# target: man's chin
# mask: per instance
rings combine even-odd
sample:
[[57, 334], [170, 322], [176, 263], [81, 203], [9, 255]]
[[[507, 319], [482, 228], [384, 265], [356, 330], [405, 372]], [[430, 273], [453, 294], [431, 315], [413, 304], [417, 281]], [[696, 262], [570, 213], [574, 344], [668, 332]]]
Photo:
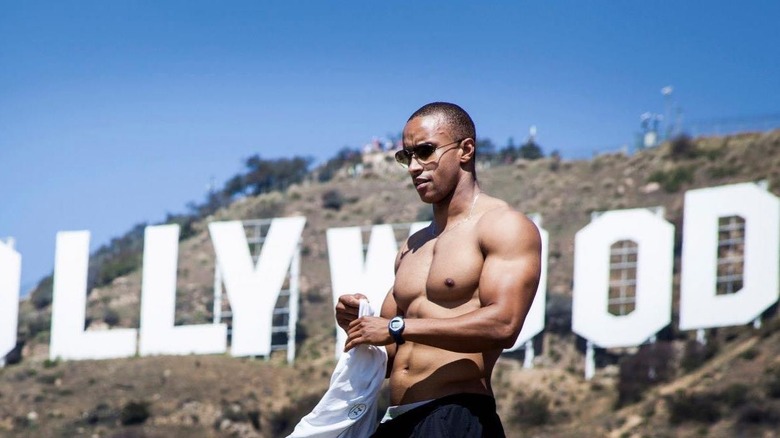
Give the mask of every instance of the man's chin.
[[418, 195], [420, 199], [423, 203], [429, 204], [433, 204], [435, 201], [434, 197], [430, 194], [426, 192], [418, 192]]

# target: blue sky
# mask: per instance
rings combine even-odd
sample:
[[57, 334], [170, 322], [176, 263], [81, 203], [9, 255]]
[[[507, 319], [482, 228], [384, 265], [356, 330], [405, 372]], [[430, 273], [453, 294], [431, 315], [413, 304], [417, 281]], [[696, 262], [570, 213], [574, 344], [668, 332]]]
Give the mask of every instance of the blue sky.
[[161, 221], [167, 213], [184, 212], [189, 201], [201, 201], [211, 180], [219, 185], [241, 169], [243, 159], [257, 152], [266, 159], [303, 154], [324, 161], [343, 146], [360, 147], [373, 137], [399, 133], [408, 115], [422, 104], [436, 100], [456, 101], [472, 114], [479, 134], [502, 147], [510, 137], [523, 142], [531, 124], [538, 127], [538, 141], [547, 152], [558, 149], [566, 157], [582, 157], [633, 143], [643, 111], [664, 112], [660, 88], [671, 84], [685, 120], [759, 116], [780, 113], [780, 41], [776, 29], [780, 8], [776, 1], [616, 1], [496, 2], [132, 1], [13, 2], [2, 0], [0, 4], [0, 237], [13, 236], [23, 257], [22, 285], [25, 291], [52, 269], [56, 231], [90, 229], [93, 249], [128, 230], [135, 223]]

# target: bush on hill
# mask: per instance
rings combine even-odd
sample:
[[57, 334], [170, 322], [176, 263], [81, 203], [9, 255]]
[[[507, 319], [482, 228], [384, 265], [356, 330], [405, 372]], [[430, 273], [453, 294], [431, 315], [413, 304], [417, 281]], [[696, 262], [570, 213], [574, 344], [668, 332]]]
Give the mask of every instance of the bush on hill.
[[621, 407], [641, 400], [643, 393], [649, 388], [661, 382], [668, 381], [674, 377], [674, 350], [671, 342], [658, 342], [650, 344], [642, 345], [636, 354], [624, 357], [620, 360], [617, 407]]
[[688, 421], [692, 421], [710, 424], [717, 422], [721, 417], [721, 412], [717, 403], [710, 394], [702, 393], [687, 393], [683, 391], [679, 391], [666, 399], [667, 406], [669, 411], [669, 420], [671, 424], [676, 425]]

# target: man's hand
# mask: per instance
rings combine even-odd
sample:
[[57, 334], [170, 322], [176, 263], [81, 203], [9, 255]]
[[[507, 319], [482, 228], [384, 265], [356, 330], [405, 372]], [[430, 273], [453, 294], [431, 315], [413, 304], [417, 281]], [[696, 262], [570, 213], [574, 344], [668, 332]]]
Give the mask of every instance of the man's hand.
[[339, 297], [338, 302], [335, 308], [337, 324], [346, 332], [348, 332], [349, 324], [358, 318], [360, 299], [366, 299], [368, 298], [361, 294], [350, 294], [348, 295], [343, 295]]
[[358, 345], [365, 344], [379, 346], [388, 345], [393, 343], [393, 338], [389, 333], [388, 326], [389, 320], [384, 318], [366, 316], [353, 320], [349, 325], [347, 331], [347, 339], [344, 351], [348, 351]]

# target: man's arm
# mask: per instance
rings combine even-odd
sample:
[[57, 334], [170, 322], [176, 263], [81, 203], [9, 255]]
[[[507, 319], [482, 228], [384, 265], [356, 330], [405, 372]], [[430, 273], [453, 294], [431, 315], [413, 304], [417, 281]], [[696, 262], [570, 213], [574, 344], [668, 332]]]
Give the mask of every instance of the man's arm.
[[[389, 320], [398, 315], [403, 315], [403, 313], [399, 310], [393, 294], [393, 289], [391, 288], [386, 297], [383, 303], [380, 315], [383, 320]], [[394, 342], [386, 345], [387, 359], [386, 376], [384, 377], [388, 378], [392, 370], [394, 360], [397, 350], [397, 346]], [[389, 336], [389, 332], [386, 325], [386, 330]]]
[[[480, 308], [457, 317], [444, 319], [423, 319], [413, 318], [405, 320], [404, 338], [409, 341], [463, 353], [480, 352], [511, 347], [519, 334], [534, 297], [539, 280], [541, 264], [540, 258], [541, 240], [536, 226], [522, 214], [508, 209], [486, 213], [478, 226], [480, 245], [485, 256], [479, 283]], [[383, 318], [362, 318], [349, 325], [347, 349], [363, 343], [387, 345], [393, 342], [387, 331], [387, 320]]]

